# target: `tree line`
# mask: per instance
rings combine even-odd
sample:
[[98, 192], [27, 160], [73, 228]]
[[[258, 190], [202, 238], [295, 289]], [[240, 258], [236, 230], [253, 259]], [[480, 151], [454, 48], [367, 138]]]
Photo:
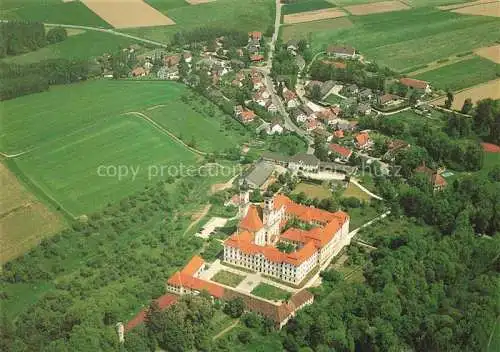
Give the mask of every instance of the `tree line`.
[[50, 29], [47, 33], [43, 23], [35, 22], [25, 22], [9, 21], [7, 22], [0, 22], [0, 57], [16, 55], [22, 54], [27, 52], [34, 51], [46, 46], [46, 45], [56, 43], [64, 40], [68, 37], [65, 29], [61, 27], [55, 27]]
[[62, 84], [67, 84], [85, 80], [89, 77], [89, 62], [82, 60], [71, 60], [70, 59], [49, 59], [34, 63], [22, 65], [11, 63], [0, 63], [0, 77], [1, 81], [0, 88], [0, 100], [6, 100], [15, 98], [20, 96], [48, 90], [51, 85]]
[[195, 29], [176, 32], [173, 37], [171, 44], [174, 46], [181, 46], [199, 43], [213, 42], [217, 38], [224, 37], [223, 43], [227, 50], [231, 47], [241, 47], [246, 45], [248, 40], [248, 33], [242, 31], [213, 27], [201, 27]]

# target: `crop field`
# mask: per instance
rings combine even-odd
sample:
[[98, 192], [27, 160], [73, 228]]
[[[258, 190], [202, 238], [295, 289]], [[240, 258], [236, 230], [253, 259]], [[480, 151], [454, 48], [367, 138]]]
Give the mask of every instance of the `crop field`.
[[353, 15], [366, 15], [376, 13], [388, 12], [405, 10], [411, 8], [407, 5], [399, 1], [381, 1], [381, 2], [365, 4], [353, 5], [344, 7], [344, 9]]
[[334, 8], [330, 8], [328, 9], [324, 9], [304, 12], [296, 13], [284, 16], [283, 21], [286, 24], [290, 24], [308, 22], [327, 19], [332, 19], [348, 15], [344, 11]]
[[[241, 0], [219, 0], [212, 2], [195, 5], [180, 6], [177, 1], [168, 0], [166, 4], [158, 0], [150, 0], [149, 3], [173, 20], [177, 24], [170, 26], [165, 26], [145, 28], [129, 29], [121, 30], [125, 32], [161, 42], [169, 42], [175, 33], [184, 30], [188, 31], [201, 27], [210, 27], [239, 30], [247, 32], [250, 31], [260, 31], [265, 32], [274, 22], [274, 1], [264, 0], [248, 0], [242, 5]], [[168, 3], [172, 3], [173, 7], [169, 8]]]
[[462, 7], [456, 10], [452, 10], [453, 12], [467, 15], [488, 16], [500, 17], [499, 5], [498, 2], [491, 2], [487, 3], [479, 4], [471, 6]]
[[[143, 188], [146, 183], [158, 181], [152, 176], [161, 177], [155, 167], [165, 165], [194, 164], [197, 156], [171, 137], [143, 119], [125, 113], [140, 110], [179, 98], [186, 88], [176, 83], [156, 82], [131, 82], [93, 81], [70, 86], [53, 87], [50, 91], [19, 98], [1, 103], [3, 117], [2, 152], [9, 154], [25, 153], [9, 159], [9, 167], [30, 186], [30, 190], [41, 199], [47, 199], [72, 217], [99, 209], [108, 203], [117, 201], [127, 195]], [[118, 167], [127, 168], [129, 173], [120, 180], [112, 176]], [[109, 172], [103, 172], [102, 165], [109, 167]], [[139, 171], [133, 177], [132, 167]]]
[[480, 56], [492, 61], [498, 64], [500, 64], [500, 44], [496, 45], [482, 48], [475, 50], [475, 53]]
[[[500, 78], [465, 89], [459, 92], [454, 94], [454, 99], [452, 104], [452, 108], [459, 111], [462, 107], [465, 100], [470, 98], [474, 104], [479, 100], [487, 98], [500, 99], [500, 91], [498, 88], [500, 84]], [[443, 105], [445, 100], [445, 96], [432, 102], [438, 105]]]
[[75, 59], [87, 59], [92, 57], [99, 56], [105, 53], [111, 53], [138, 42], [132, 39], [107, 33], [90, 30], [79, 34], [72, 35], [62, 42], [52, 44], [38, 50], [20, 55], [3, 58], [2, 61], [23, 64], [37, 62], [46, 59], [60, 58]]
[[282, 26], [282, 35], [284, 42], [293, 39], [304, 39], [313, 38], [314, 34], [318, 32], [324, 32], [332, 30], [336, 30], [349, 28], [353, 26], [353, 24], [348, 18], [344, 17], [339, 17], [341, 18], [328, 19], [289, 25]]
[[81, 0], [85, 5], [100, 17], [115, 28], [145, 27], [152, 26], [172, 25], [175, 23], [172, 20], [142, 0], [128, 0], [124, 2], [115, 2], [111, 1], [105, 2], [101, 0]]
[[60, 0], [46, 0], [42, 1], [24, 0], [2, 0], [0, 3], [0, 18], [12, 20], [25, 20], [36, 21], [59, 24], [64, 24], [83, 25], [107, 28], [111, 26], [79, 1], [64, 2]]
[[26, 189], [8, 169], [4, 164], [0, 163], [0, 183], [2, 187], [2, 192], [0, 192], [0, 263], [16, 257], [29, 249], [39, 243], [40, 240], [57, 232], [65, 226], [64, 220], [54, 211], [50, 209], [39, 201], [30, 193]]
[[[404, 0], [403, 2], [413, 7], [424, 7], [433, 6], [446, 5], [466, 2], [469, 0]], [[338, 6], [346, 6], [353, 5], [366, 4], [377, 3], [385, 0], [328, 0]]]
[[473, 58], [448, 65], [416, 75], [414, 78], [427, 81], [436, 88], [443, 90], [449, 89], [455, 91], [495, 79], [500, 73], [500, 64], [497, 64], [489, 60], [479, 57], [473, 57]]
[[323, 9], [334, 7], [333, 3], [325, 0], [300, 0], [290, 4], [283, 5], [281, 11], [282, 14], [285, 15], [303, 12], [308, 11]]
[[422, 65], [481, 47], [491, 45], [498, 39], [497, 30], [499, 23], [497, 18], [481, 16], [465, 16], [428, 7], [423, 7], [403, 11], [391, 12], [361, 16], [349, 16], [348, 20], [353, 24], [349, 27], [330, 28], [313, 26], [314, 22], [303, 25], [296, 25], [286, 26], [283, 31], [284, 39], [291, 39], [291, 33], [297, 33], [310, 38], [314, 52], [324, 51], [329, 44], [343, 44], [356, 47], [365, 58], [399, 71]]

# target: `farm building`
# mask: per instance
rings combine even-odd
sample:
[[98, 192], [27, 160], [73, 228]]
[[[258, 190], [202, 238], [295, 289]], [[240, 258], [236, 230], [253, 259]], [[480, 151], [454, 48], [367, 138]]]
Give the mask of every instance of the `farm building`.
[[333, 57], [348, 59], [355, 59], [356, 57], [356, 51], [354, 48], [346, 46], [340, 46], [332, 45], [327, 48], [327, 52], [328, 56]]

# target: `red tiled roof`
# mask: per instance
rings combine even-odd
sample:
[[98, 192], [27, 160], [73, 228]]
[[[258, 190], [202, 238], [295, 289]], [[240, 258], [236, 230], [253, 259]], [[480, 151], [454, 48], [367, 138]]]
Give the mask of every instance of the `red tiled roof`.
[[188, 288], [192, 290], [201, 291], [205, 290], [212, 296], [217, 298], [221, 298], [224, 294], [224, 288], [218, 285], [211, 282], [205, 281], [198, 278], [187, 275], [180, 272], [176, 272], [168, 279], [167, 284], [178, 287], [184, 287]]
[[188, 275], [193, 276], [195, 272], [197, 272], [205, 263], [205, 262], [200, 256], [196, 255], [191, 258], [191, 259], [186, 266], [182, 269], [181, 273]]
[[446, 180], [440, 175], [436, 173], [432, 175], [431, 180], [432, 184], [435, 186], [445, 187], [447, 184]]
[[428, 85], [428, 82], [410, 78], [405, 77], [400, 79], [400, 83], [408, 87], [414, 88], [417, 89], [426, 89]]
[[396, 95], [390, 94], [385, 94], [381, 96], [380, 95], [379, 100], [380, 104], [384, 104], [391, 101], [402, 99], [402, 98]]
[[370, 139], [368, 134], [369, 133], [364, 132], [357, 134], [355, 137], [356, 141], [360, 147], [364, 146], [368, 143]]
[[481, 145], [483, 149], [483, 151], [491, 153], [500, 153], [500, 146], [490, 143], [481, 143]]
[[240, 114], [241, 120], [244, 122], [249, 122], [253, 121], [256, 115], [252, 110], [245, 109], [240, 112]]
[[264, 60], [264, 56], [259, 54], [255, 55], [252, 55], [250, 58], [250, 60], [254, 62], [259, 61], [260, 61]]
[[334, 135], [334, 136], [338, 138], [342, 138], [344, 137], [344, 133], [343, 130], [337, 130], [333, 133]]
[[180, 55], [176, 54], [177, 55], [173, 55], [165, 56], [164, 59], [164, 63], [168, 66], [173, 66], [178, 64], [180, 60]]
[[327, 52], [330, 53], [336, 53], [341, 54], [354, 55], [355, 53], [355, 49], [351, 47], [343, 46], [336, 46], [332, 45], [327, 48]]
[[249, 32], [248, 35], [251, 38], [256, 40], [260, 40], [262, 36], [262, 32], [256, 31], [251, 31], [253, 32]]
[[246, 215], [241, 221], [239, 227], [244, 230], [248, 230], [250, 232], [256, 232], [263, 228], [263, 224], [259, 214], [257, 207], [255, 205], [251, 205], [248, 210], [247, 214]]
[[[139, 312], [136, 316], [126, 323], [125, 328], [125, 333], [131, 330], [144, 322], [147, 312], [147, 307]], [[161, 311], [172, 305], [176, 303], [178, 299], [178, 297], [172, 294], [166, 294], [156, 299], [156, 300]]]
[[331, 143], [333, 144], [331, 144], [329, 145], [330, 149], [331, 150], [336, 153], [337, 153], [346, 158], [348, 158], [352, 153], [353, 152], [349, 149], [340, 145]]

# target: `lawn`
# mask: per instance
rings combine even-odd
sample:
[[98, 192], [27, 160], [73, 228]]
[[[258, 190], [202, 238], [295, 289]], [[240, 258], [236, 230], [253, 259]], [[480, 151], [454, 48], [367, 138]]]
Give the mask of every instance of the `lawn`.
[[63, 2], [59, 0], [46, 0], [42, 1], [24, 0], [2, 0], [0, 14], [0, 18], [12, 20], [26, 20], [59, 24], [85, 25], [97, 27], [110, 28], [110, 25], [89, 9], [82, 3], [78, 1], [67, 2]]
[[238, 286], [244, 279], [244, 277], [225, 270], [222, 270], [218, 272], [210, 279], [213, 281], [223, 284], [227, 286], [234, 287]]
[[[227, 116], [216, 106], [203, 97], [199, 96], [197, 101], [191, 100], [187, 104], [179, 100], [171, 100], [156, 109], [143, 111], [148, 116], [174, 134], [186, 143], [200, 150], [208, 152], [222, 151], [228, 148], [239, 145], [244, 142], [249, 142], [250, 138], [247, 130], [233, 119], [225, 122]], [[208, 111], [212, 112], [213, 116], [208, 115]]]
[[345, 100], [339, 96], [335, 94], [329, 94], [325, 100], [325, 101], [333, 105], [337, 104], [339, 105]]
[[448, 65], [416, 75], [414, 78], [429, 81], [433, 87], [443, 90], [449, 89], [453, 91], [459, 90], [492, 80], [496, 78], [500, 75], [500, 64], [497, 64], [489, 60], [479, 57], [473, 57], [473, 58]]
[[373, 207], [368, 205], [368, 206], [357, 208], [352, 208], [347, 210], [350, 217], [350, 229], [351, 231], [361, 226], [381, 214]]
[[331, 198], [332, 194], [331, 190], [325, 185], [313, 184], [314, 183], [300, 182], [295, 188], [293, 192], [294, 194], [298, 194], [302, 192], [306, 194], [307, 197], [312, 199], [316, 198], [321, 199]]
[[[197, 157], [182, 145], [141, 118], [123, 113], [142, 110], [147, 107], [177, 99], [188, 89], [174, 82], [100, 81], [92, 81], [69, 86], [52, 87], [50, 91], [2, 102], [3, 126], [2, 151], [9, 153], [28, 152], [9, 160], [9, 166], [40, 199], [44, 199], [74, 216], [97, 210], [124, 197], [133, 192], [142, 189], [146, 183], [157, 181], [162, 174], [150, 175], [149, 170], [157, 171], [156, 166], [178, 166], [181, 162], [187, 165], [194, 163]], [[112, 173], [119, 167], [128, 170], [128, 176], [119, 180], [115, 177], [105, 177], [101, 166], [109, 166]], [[136, 171], [136, 177], [132, 176], [132, 166]]]
[[138, 42], [132, 39], [107, 33], [89, 30], [82, 33], [70, 36], [62, 42], [52, 44], [38, 50], [20, 55], [6, 57], [1, 61], [23, 64], [37, 62], [46, 59], [60, 58], [75, 59], [87, 59], [109, 53], [111, 53]]
[[408, 10], [361, 16], [349, 16], [352, 26], [339, 26], [339, 28], [326, 27], [327, 23], [317, 28], [300, 25], [285, 26], [283, 36], [286, 41], [291, 38], [290, 33], [298, 33], [298, 37], [309, 37], [314, 52], [323, 51], [330, 44], [342, 44], [354, 46], [366, 58], [399, 71], [442, 59], [480, 47], [492, 44], [498, 39], [497, 31], [498, 19], [494, 17], [478, 16], [466, 16], [439, 10], [429, 7], [421, 7]]
[[344, 197], [353, 197], [357, 198], [362, 201], [366, 201], [370, 200], [371, 197], [357, 186], [350, 182], [348, 186], [345, 190], [342, 195]]
[[284, 300], [291, 296], [290, 292], [281, 289], [275, 286], [264, 283], [260, 283], [259, 285], [252, 290], [251, 294], [260, 297], [270, 300], [279, 301]]
[[[232, 30], [237, 30], [246, 32], [251, 31], [260, 31], [265, 32], [274, 22], [275, 5], [274, 1], [264, 0], [246, 0], [243, 7], [241, 0], [219, 0], [194, 6], [178, 6], [177, 1], [170, 0], [166, 3], [159, 0], [147, 1], [177, 23], [171, 26], [130, 29], [122, 30], [125, 32], [137, 35], [141, 37], [168, 43], [172, 38], [174, 34], [182, 30], [191, 30], [202, 27], [222, 28]], [[171, 3], [173, 7], [169, 7], [168, 3]]]
[[331, 2], [324, 0], [300, 0], [293, 3], [287, 4], [282, 6], [281, 13], [284, 15], [298, 13], [308, 11], [318, 10], [328, 8], [335, 7]]

